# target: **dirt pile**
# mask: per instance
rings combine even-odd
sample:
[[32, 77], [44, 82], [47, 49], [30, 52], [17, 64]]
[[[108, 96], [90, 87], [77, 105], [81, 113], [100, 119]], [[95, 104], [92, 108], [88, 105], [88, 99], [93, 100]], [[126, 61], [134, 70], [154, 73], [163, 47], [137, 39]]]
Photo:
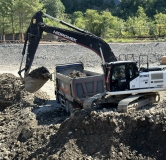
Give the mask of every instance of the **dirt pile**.
[[53, 127], [53, 132], [48, 129], [52, 127], [38, 126], [38, 122], [37, 117], [33, 112], [34, 107], [45, 104], [49, 98], [46, 93], [42, 92], [38, 92], [34, 94], [30, 94], [24, 90], [24, 87], [20, 79], [12, 74], [0, 74], [0, 159], [25, 159], [33, 152], [41, 146], [47, 142], [45, 137], [49, 137], [49, 135], [54, 134], [57, 129]]
[[104, 109], [101, 111], [88, 111], [82, 110], [76, 112], [71, 116], [66, 115], [63, 109], [53, 105], [48, 112], [48, 97], [44, 92], [38, 92], [34, 94], [31, 94], [25, 91], [20, 79], [11, 74], [0, 74], [0, 105], [1, 109], [0, 114], [0, 159], [43, 159], [41, 160], [50, 159], [57, 159], [62, 160], [66, 159], [73, 160], [83, 159], [88, 160], [106, 160], [104, 159], [111, 160], [117, 159], [122, 160], [139, 159], [150, 160], [155, 159], [157, 160], [166, 159], [165, 149], [166, 147], [166, 113], [165, 94], [163, 94], [162, 100], [159, 104], [151, 106], [150, 108], [146, 108], [134, 113], [127, 114], [114, 112]]
[[72, 78], [83, 77], [87, 77], [87, 75], [86, 74], [79, 71], [73, 70], [68, 76]]
[[6, 107], [14, 104], [19, 102], [21, 99], [21, 97], [25, 97], [26, 95], [26, 93], [25, 93], [23, 85], [19, 78], [18, 78], [14, 76], [12, 75], [14, 74], [1, 74], [0, 77], [0, 106], [2, 107]]
[[[29, 93], [25, 91], [24, 86], [20, 79], [12, 74], [11, 74], [3, 73], [5, 74], [0, 74], [0, 107], [1, 109], [18, 103], [18, 104], [26, 106], [24, 105], [30, 105], [40, 97], [41, 100], [42, 98], [40, 93], [39, 95], [39, 92], [34, 93], [36, 94], [29, 94]], [[47, 99], [50, 98], [47, 96], [46, 98], [46, 94], [42, 96]]]
[[42, 66], [42, 67], [37, 68], [33, 70], [29, 73], [29, 77], [30, 76], [34, 78], [45, 79], [49, 79], [50, 74], [49, 70], [45, 67]]
[[43, 159], [71, 159], [73, 160], [78, 158], [83, 159], [93, 160], [94, 159], [98, 160], [105, 159], [111, 160], [116, 159], [124, 160], [129, 159], [150, 159], [166, 159], [165, 149], [166, 147], [166, 109], [160, 106], [149, 110], [144, 110], [136, 113], [130, 114], [122, 114], [114, 112], [107, 112], [103, 113], [94, 111], [88, 112], [83, 111], [74, 113], [69, 119], [62, 123], [57, 133], [50, 138], [50, 143], [43, 148], [39, 149], [33, 154], [32, 153], [31, 158], [36, 158], [36, 155], [42, 154]]

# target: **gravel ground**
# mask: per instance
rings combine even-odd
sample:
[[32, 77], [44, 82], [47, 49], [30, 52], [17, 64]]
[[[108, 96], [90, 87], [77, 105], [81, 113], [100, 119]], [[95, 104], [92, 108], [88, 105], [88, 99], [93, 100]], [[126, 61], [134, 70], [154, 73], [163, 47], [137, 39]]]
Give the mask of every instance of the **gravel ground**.
[[[166, 159], [165, 149], [166, 147], [166, 93], [162, 92], [161, 102], [150, 107], [131, 114], [127, 113], [119, 113], [103, 110], [103, 112], [98, 112], [94, 111], [88, 112], [84, 110], [77, 112], [70, 116], [57, 104], [55, 100], [49, 98], [50, 89], [45, 92], [41, 91], [31, 94], [26, 92], [19, 78], [11, 73], [19, 67], [21, 59], [22, 44], [0, 44], [0, 126], [0, 159], [8, 160], [27, 159], [32, 160], [44, 159], [57, 160], [105, 160], [148, 160], [162, 160]], [[34, 68], [44, 66], [53, 71], [55, 65], [70, 62], [82, 61], [86, 68], [90, 68], [95, 70], [101, 71], [100, 66], [101, 62], [100, 58], [90, 51], [84, 48], [71, 44], [58, 44], [56, 45], [44, 44], [39, 46], [33, 65]], [[117, 57], [121, 54], [134, 54], [137, 61], [138, 55], [142, 54], [149, 55], [149, 59], [150, 65], [156, 65], [160, 63], [160, 57], [165, 55], [166, 47], [165, 43], [115, 44], [109, 44]]]
[[[54, 68], [55, 64], [60, 64], [74, 62], [82, 61], [84, 63], [85, 67], [100, 67], [101, 63], [101, 60], [99, 56], [90, 50], [75, 44], [65, 44], [61, 43], [63, 44], [47, 44], [39, 45], [34, 61], [33, 66], [45, 66], [49, 68]], [[160, 57], [166, 54], [166, 46], [165, 42], [157, 43], [159, 42], [155, 43], [122, 43], [124, 44], [118, 43], [111, 43], [110, 45], [115, 55], [118, 57], [123, 54], [134, 54], [136, 60], [138, 60], [138, 55], [149, 55], [149, 61], [152, 65], [155, 62], [159, 62]], [[0, 44], [0, 65], [11, 65], [14, 67], [19, 67], [20, 62], [22, 57], [21, 55], [23, 46], [23, 44], [10, 44], [12, 45], [4, 44]]]

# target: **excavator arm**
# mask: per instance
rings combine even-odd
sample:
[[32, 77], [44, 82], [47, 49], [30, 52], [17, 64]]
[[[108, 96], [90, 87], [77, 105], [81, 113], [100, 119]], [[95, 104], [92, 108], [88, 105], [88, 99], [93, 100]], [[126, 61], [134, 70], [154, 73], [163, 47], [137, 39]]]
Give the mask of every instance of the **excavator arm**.
[[84, 32], [86, 33], [76, 32], [59, 28], [55, 27], [48, 26], [42, 23], [39, 23], [40, 28], [44, 31], [48, 33], [51, 33], [58, 36], [62, 38], [70, 41], [77, 44], [87, 48], [93, 51], [102, 58], [103, 55], [104, 61], [105, 62], [109, 62], [116, 61], [116, 58], [108, 44], [104, 41], [98, 37], [92, 34], [88, 33]]
[[[27, 30], [25, 41], [22, 53], [22, 56], [24, 57], [26, 49], [27, 42], [29, 41], [27, 53], [26, 62], [25, 68], [21, 69], [22, 65], [23, 58], [22, 59], [19, 72], [18, 73], [22, 78], [21, 73], [21, 72], [25, 70], [25, 75], [23, 76], [27, 76], [31, 67], [39, 43], [42, 36], [43, 31], [47, 33], [53, 34], [57, 36], [70, 41], [77, 44], [87, 48], [93, 51], [99, 56], [102, 58], [103, 64], [115, 61], [117, 61], [117, 60], [109, 45], [104, 41], [100, 38], [90, 33], [75, 27], [65, 22], [55, 18], [40, 11], [39, 11], [32, 17], [30, 25], [28, 29]], [[43, 23], [43, 16], [54, 19], [55, 20], [62, 24], [67, 26], [70, 28], [74, 29], [75, 31], [68, 30], [60, 28], [49, 26]]]
[[[25, 75], [23, 76], [27, 76], [29, 72], [31, 65], [32, 65], [35, 54], [43, 32], [39, 26], [38, 23], [42, 23], [43, 22], [43, 18], [42, 17], [43, 13], [41, 12], [37, 12], [32, 18], [30, 24], [30, 25], [27, 30], [24, 44], [22, 52], [22, 60], [20, 66], [19, 72], [18, 73], [23, 80], [22, 74], [21, 76], [21, 72], [25, 70]], [[27, 53], [26, 62], [25, 68], [21, 69], [23, 60], [26, 50], [27, 42], [29, 41]]]

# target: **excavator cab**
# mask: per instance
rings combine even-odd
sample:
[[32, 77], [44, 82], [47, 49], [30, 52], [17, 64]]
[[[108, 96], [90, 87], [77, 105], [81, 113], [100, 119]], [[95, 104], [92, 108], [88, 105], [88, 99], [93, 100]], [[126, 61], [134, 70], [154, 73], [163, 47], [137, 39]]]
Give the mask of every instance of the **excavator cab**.
[[136, 63], [137, 62], [129, 61], [118, 61], [116, 62], [112, 62], [108, 64], [107, 69], [108, 70], [107, 73], [107, 77], [106, 77], [108, 81], [106, 82], [107, 86], [107, 90], [110, 91], [120, 91], [129, 90], [130, 85], [130, 81], [137, 77], [139, 74], [138, 69]]

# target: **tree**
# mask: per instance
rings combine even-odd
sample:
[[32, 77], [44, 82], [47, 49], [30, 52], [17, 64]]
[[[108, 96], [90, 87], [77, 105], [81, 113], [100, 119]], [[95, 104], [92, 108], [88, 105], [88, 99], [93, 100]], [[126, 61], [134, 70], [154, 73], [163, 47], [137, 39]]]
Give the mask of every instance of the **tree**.
[[97, 10], [92, 10], [88, 9], [85, 13], [84, 22], [85, 20], [85, 29], [94, 34], [98, 36], [102, 35], [101, 34], [101, 26], [102, 20], [100, 19], [102, 19]]
[[74, 12], [73, 19], [73, 23], [79, 28], [85, 29], [86, 30], [100, 37], [105, 38], [110, 38], [110, 36], [119, 36], [121, 33], [121, 28], [125, 27], [124, 26], [124, 23], [122, 19], [120, 19], [117, 17], [113, 16], [110, 12], [106, 11], [99, 12], [95, 10], [91, 10], [89, 9], [85, 12], [84, 16], [82, 12], [78, 11], [79, 12]]
[[19, 30], [20, 36], [20, 40], [23, 40], [24, 39], [23, 34], [25, 32], [29, 25], [31, 18], [34, 14], [36, 12], [39, 10], [41, 10], [43, 6], [40, 2], [39, 4], [39, 0], [15, 0], [14, 10], [14, 14], [17, 15], [18, 19], [16, 20], [18, 20]]
[[155, 33], [160, 36], [163, 35], [165, 35], [166, 33], [166, 14], [160, 13], [159, 13], [154, 16], [156, 28], [156, 32]]
[[101, 13], [101, 17], [102, 21], [101, 26], [101, 36], [104, 38], [109, 38], [111, 35], [111, 37], [120, 36], [122, 28], [124, 27], [124, 23], [122, 19], [119, 18], [114, 16], [109, 12], [104, 11], [102, 12]]
[[19, 32], [20, 34], [20, 40], [22, 40], [24, 39], [23, 34], [27, 29], [29, 25], [31, 18], [34, 14], [36, 12], [39, 10], [41, 10], [43, 6], [40, 2], [39, 4], [39, 0], [7, 0], [9, 1], [4, 0], [0, 0], [0, 20], [2, 25], [1, 29], [1, 33], [4, 35], [8, 33], [12, 33], [13, 35], [13, 40], [14, 38], [14, 34]]
[[114, 2], [114, 0], [61, 0], [64, 5], [66, 9], [66, 13], [69, 14], [71, 14], [77, 11], [86, 12], [87, 9], [94, 9], [100, 11], [111, 11], [113, 14], [116, 10], [116, 6]]
[[[78, 11], [79, 3], [79, 1], [77, 0], [61, 0], [61, 1], [65, 7], [65, 10], [67, 14], [71, 14], [75, 12], [76, 11]], [[81, 9], [80, 11], [82, 11]]]
[[8, 22], [9, 24], [9, 22], [7, 18], [8, 17], [7, 12], [7, 4], [5, 0], [0, 0], [0, 21], [1, 25], [0, 28], [0, 32], [2, 35], [2, 40], [5, 41], [5, 34], [6, 34], [9, 27]]
[[144, 8], [145, 13], [150, 17], [153, 17], [154, 13], [155, 9], [156, 11], [156, 6], [155, 8], [154, 4], [156, 0], [121, 0], [121, 2], [118, 6], [118, 10], [117, 15], [118, 16], [126, 20], [129, 16], [131, 17], [136, 16], [135, 14], [137, 11], [139, 6], [143, 8]]
[[159, 14], [154, 15], [155, 23], [158, 24], [166, 25], [166, 14], [161, 13], [157, 13]]
[[80, 11], [76, 11], [78, 12], [74, 12], [72, 16], [72, 24], [73, 24], [79, 28], [84, 29], [85, 29], [84, 18], [83, 13]]
[[139, 6], [137, 12], [136, 11], [136, 16], [130, 17], [127, 19], [126, 23], [127, 31], [130, 36], [148, 36], [150, 32], [150, 24], [151, 26], [150, 20], [147, 16], [143, 8]]
[[11, 0], [5, 1], [7, 0], [2, 0], [0, 1], [1, 3], [1, 7], [4, 9], [0, 10], [3, 12], [2, 15], [4, 14], [3, 18], [7, 20], [5, 20], [7, 25], [5, 27], [6, 33], [12, 33], [13, 35], [13, 41], [15, 38], [15, 31], [18, 29], [17, 24], [15, 20], [16, 18], [17, 20], [17, 16], [15, 14], [15, 0]]
[[62, 0], [42, 0], [40, 1], [44, 4], [43, 9], [45, 9], [47, 14], [48, 14], [54, 17], [62, 17], [65, 11], [65, 8], [62, 2], [60, 1]]

